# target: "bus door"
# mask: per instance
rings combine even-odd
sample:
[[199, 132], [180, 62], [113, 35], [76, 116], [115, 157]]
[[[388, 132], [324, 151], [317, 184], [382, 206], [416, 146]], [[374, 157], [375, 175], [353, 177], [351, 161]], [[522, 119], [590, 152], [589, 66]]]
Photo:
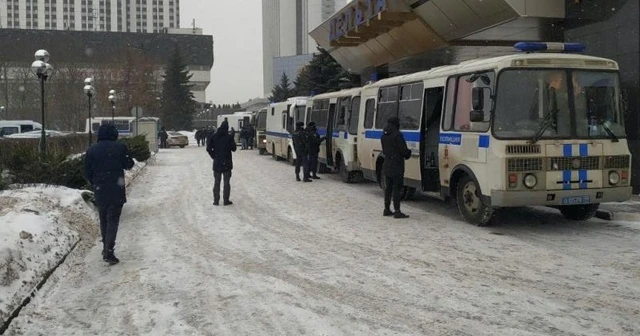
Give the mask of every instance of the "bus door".
[[334, 165], [333, 160], [333, 141], [334, 121], [336, 113], [336, 104], [332, 102], [329, 106], [328, 117], [326, 132], [325, 148], [326, 150], [326, 161], [327, 159], [326, 166], [331, 167]]
[[439, 138], [444, 92], [444, 87], [426, 88], [424, 94], [425, 100], [423, 110], [421, 140], [421, 171], [422, 187], [424, 191], [439, 192], [440, 188], [439, 163]]

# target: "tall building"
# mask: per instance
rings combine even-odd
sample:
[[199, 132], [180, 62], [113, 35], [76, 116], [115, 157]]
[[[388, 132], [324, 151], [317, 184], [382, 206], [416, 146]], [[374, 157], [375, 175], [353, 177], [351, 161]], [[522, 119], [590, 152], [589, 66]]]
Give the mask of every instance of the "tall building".
[[149, 33], [160, 32], [165, 28], [179, 28], [180, 17], [179, 10], [179, 0], [0, 0], [0, 28], [34, 29], [45, 30], [97, 31], [106, 32], [144, 32]]
[[[343, 7], [348, 1], [342, 0], [262, 0], [263, 34], [263, 69], [264, 91], [267, 96], [279, 80], [281, 73], [273, 74], [276, 68], [291, 68], [292, 59], [286, 57], [311, 54], [315, 52], [317, 45], [308, 35], [311, 30], [332, 16], [335, 11]], [[288, 63], [285, 65], [274, 66], [274, 58]], [[307, 63], [303, 62], [295, 65], [299, 69]], [[297, 60], [306, 58], [293, 58]]]

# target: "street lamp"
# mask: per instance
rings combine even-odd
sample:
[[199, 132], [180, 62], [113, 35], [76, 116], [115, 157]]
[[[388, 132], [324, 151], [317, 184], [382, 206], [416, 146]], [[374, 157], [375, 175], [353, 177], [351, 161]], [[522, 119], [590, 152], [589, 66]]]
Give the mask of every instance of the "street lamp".
[[89, 129], [89, 146], [91, 146], [92, 142], [92, 130], [93, 126], [91, 112], [92, 104], [91, 100], [94, 94], [95, 94], [95, 90], [93, 86], [93, 78], [86, 78], [84, 82], [85, 86], [84, 87], [84, 91], [88, 98], [88, 107]]
[[112, 106], [112, 123], [115, 123], [115, 114], [116, 106], [115, 106], [117, 98], [116, 97], [116, 91], [114, 90], [110, 90], [109, 93], [108, 99], [110, 102]]
[[4, 119], [5, 117], [5, 106], [0, 106], [0, 112], [2, 115]]
[[49, 76], [50, 77], [53, 71], [53, 67], [48, 63], [50, 56], [46, 50], [41, 49], [36, 52], [34, 56], [35, 60], [32, 64], [32, 69], [37, 76], [40, 82], [41, 86], [41, 121], [42, 125], [40, 145], [41, 158], [44, 160], [46, 153], [46, 148], [45, 103], [45, 83]]

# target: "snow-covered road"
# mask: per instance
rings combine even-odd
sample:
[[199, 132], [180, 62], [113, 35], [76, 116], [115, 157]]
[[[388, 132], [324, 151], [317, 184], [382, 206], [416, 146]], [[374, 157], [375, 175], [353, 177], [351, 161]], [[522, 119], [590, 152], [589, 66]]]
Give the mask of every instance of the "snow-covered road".
[[101, 260], [99, 247], [70, 259], [12, 324], [8, 335], [474, 335], [640, 335], [640, 218], [628, 214], [625, 222], [590, 221], [585, 223], [566, 222], [557, 212], [540, 209], [510, 210], [501, 215], [502, 225], [480, 229], [460, 221], [455, 207], [428, 198], [403, 204], [411, 219], [401, 221], [381, 216], [382, 194], [374, 184], [345, 185], [332, 175], [309, 184], [294, 183], [293, 168], [252, 151], [238, 151], [232, 181], [232, 207], [211, 206], [212, 164], [202, 148], [164, 150], [130, 190], [121, 225], [116, 252], [123, 262], [109, 268]]

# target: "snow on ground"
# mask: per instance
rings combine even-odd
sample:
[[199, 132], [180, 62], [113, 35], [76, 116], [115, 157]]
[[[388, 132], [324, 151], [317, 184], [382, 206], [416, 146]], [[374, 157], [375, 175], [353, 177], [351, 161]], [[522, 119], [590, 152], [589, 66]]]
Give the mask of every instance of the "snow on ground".
[[232, 182], [232, 207], [211, 206], [211, 162], [203, 149], [192, 148], [161, 150], [156, 161], [131, 188], [122, 218], [116, 252], [122, 263], [110, 268], [101, 261], [100, 248], [95, 246], [87, 255], [74, 255], [62, 268], [59, 282], [48, 284], [12, 324], [7, 335], [475, 335], [640, 335], [640, 224], [636, 221], [567, 222], [556, 211], [538, 208], [513, 209], [499, 214], [500, 225], [482, 229], [462, 222], [454, 206], [423, 198], [402, 205], [411, 218], [403, 221], [382, 217], [382, 192], [373, 184], [341, 184], [334, 175], [306, 184], [294, 182], [293, 167], [248, 150], [236, 152]]
[[97, 235], [95, 223], [94, 213], [83, 199], [80, 191], [61, 187], [31, 187], [27, 188], [0, 192], [0, 322], [4, 322], [31, 292], [50, 270], [56, 266], [69, 252], [80, 239], [87, 239], [92, 242]]

